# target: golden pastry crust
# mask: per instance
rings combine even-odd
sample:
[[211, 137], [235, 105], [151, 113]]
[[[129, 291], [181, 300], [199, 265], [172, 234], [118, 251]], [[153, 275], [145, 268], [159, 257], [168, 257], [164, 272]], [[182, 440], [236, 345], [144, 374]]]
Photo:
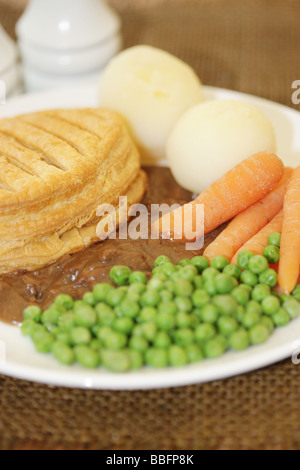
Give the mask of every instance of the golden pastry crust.
[[27, 269], [31, 270], [54, 261], [64, 254], [74, 252], [97, 241], [96, 228], [98, 221], [96, 212], [99, 205], [109, 203], [118, 206], [119, 196], [130, 194], [131, 203], [139, 202], [145, 192], [146, 178], [140, 167], [140, 156], [122, 119], [114, 112], [98, 109], [77, 109], [75, 110], [56, 110], [34, 113], [13, 118], [0, 120], [0, 274]]

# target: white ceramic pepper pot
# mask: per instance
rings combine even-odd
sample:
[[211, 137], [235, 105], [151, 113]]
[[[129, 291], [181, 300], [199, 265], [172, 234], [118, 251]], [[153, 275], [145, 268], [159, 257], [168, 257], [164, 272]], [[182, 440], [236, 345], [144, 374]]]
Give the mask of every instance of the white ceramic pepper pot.
[[19, 84], [19, 74], [17, 60], [17, 48], [13, 40], [10, 38], [1, 25], [0, 26], [0, 104], [5, 103], [7, 97], [14, 93]]
[[103, 69], [110, 59], [121, 50], [122, 45], [121, 30], [121, 22], [119, 16], [110, 8], [104, 0], [31, 0], [23, 15], [17, 24], [16, 31], [23, 64], [23, 72], [26, 92], [91, 82], [98, 79]]

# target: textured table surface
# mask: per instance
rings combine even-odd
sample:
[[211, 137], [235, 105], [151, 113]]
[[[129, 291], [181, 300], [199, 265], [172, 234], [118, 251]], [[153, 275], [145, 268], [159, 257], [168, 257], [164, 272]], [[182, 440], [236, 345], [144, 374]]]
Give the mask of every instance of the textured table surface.
[[[0, 449], [106, 449], [110, 450], [153, 449], [185, 450], [206, 449], [300, 449], [300, 368], [287, 361], [250, 374], [208, 384], [172, 389], [130, 392], [78, 390], [44, 386], [0, 376]], [[300, 78], [300, 30], [299, 26], [300, 0], [175, 0], [110, 0], [122, 16], [125, 48], [136, 44], [148, 44], [163, 48], [185, 60], [196, 69], [204, 84], [238, 90], [267, 98], [291, 106], [292, 82]], [[0, 0], [0, 21], [10, 34], [14, 37], [14, 26], [27, 0]]]

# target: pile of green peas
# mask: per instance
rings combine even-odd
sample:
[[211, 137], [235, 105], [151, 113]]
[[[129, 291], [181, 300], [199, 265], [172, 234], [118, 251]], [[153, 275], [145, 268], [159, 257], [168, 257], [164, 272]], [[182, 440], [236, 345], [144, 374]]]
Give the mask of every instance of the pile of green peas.
[[51, 306], [43, 312], [39, 306], [30, 306], [24, 310], [24, 320], [21, 326], [23, 334], [31, 338], [37, 351], [41, 353], [51, 353], [61, 364], [68, 365], [77, 363], [86, 368], [92, 369], [103, 367], [114, 372], [126, 372], [148, 366], [156, 368], [176, 367], [222, 356], [227, 350], [242, 351], [251, 346], [266, 342], [275, 329], [284, 326], [300, 315], [300, 284], [291, 295], [279, 295], [274, 289], [277, 284], [277, 273], [269, 265], [279, 261], [280, 234], [272, 234], [263, 255], [256, 256], [248, 251], [241, 252], [238, 258], [238, 265], [232, 265], [224, 256], [217, 256], [210, 262], [202, 256], [182, 260], [175, 265], [167, 256], [160, 256], [156, 259], [150, 280], [143, 272], [132, 272], [127, 266], [114, 266], [110, 272], [110, 279], [114, 285], [107, 283], [98, 284], [80, 300], [75, 301], [68, 295], [59, 295]]

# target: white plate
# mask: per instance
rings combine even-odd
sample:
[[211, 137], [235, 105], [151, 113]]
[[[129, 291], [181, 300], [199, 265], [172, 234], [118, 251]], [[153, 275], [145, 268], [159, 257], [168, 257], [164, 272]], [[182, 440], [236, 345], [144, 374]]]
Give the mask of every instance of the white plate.
[[[160, 388], [167, 387], [182, 386], [222, 379], [248, 372], [270, 365], [292, 356], [296, 352], [300, 351], [300, 319], [294, 321], [285, 328], [278, 329], [266, 344], [252, 348], [240, 353], [229, 352], [219, 359], [215, 360], [206, 360], [201, 363], [176, 369], [155, 370], [147, 368], [137, 372], [122, 374], [114, 374], [101, 369], [94, 371], [87, 371], [78, 366], [67, 367], [61, 366], [49, 355], [43, 355], [36, 353], [32, 344], [28, 338], [24, 338], [18, 328], [0, 322], [0, 373], [6, 375], [26, 380], [60, 386], [97, 389], [128, 390]], [[278, 153], [287, 165], [296, 166], [300, 161], [300, 116], [299, 112], [284, 106], [255, 97], [227, 90], [205, 87], [205, 93], [206, 99], [234, 99], [253, 103], [262, 110], [273, 123], [277, 137]], [[90, 86], [73, 89], [56, 91], [22, 96], [11, 100], [4, 106], [0, 106], [0, 117], [12, 116], [18, 114], [38, 110], [61, 107], [92, 107], [97, 105], [97, 86]]]

